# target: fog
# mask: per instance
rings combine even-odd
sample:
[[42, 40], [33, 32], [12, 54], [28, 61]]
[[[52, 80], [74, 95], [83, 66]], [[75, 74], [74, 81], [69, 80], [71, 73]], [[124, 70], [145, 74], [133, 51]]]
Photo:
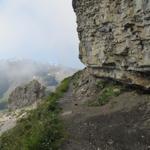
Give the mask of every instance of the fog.
[[83, 66], [78, 57], [78, 40], [76, 28], [76, 17], [72, 7], [72, 0], [4, 0], [0, 1], [0, 21], [1, 19], [0, 28], [0, 58], [4, 59], [8, 59], [13, 57], [26, 58], [33, 59], [37, 61], [45, 61], [62, 64], [66, 66], [70, 66], [81, 67]]
[[1, 99], [8, 97], [9, 93], [16, 87], [20, 85], [24, 84], [34, 79], [36, 79], [40, 81], [43, 85], [48, 86], [53, 86], [60, 82], [61, 80], [67, 76], [71, 75], [77, 70], [75, 69], [67, 68], [62, 66], [50, 65], [49, 63], [45, 63], [35, 62], [36, 61], [21, 59], [23, 60], [15, 60], [11, 59], [13, 60], [0, 60], [0, 95]]

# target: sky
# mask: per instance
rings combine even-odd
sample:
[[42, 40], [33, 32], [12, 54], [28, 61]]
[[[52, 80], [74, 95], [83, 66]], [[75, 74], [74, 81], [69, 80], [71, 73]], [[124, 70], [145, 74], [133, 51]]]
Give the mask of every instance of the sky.
[[78, 42], [79, 44], [76, 28], [76, 17], [73, 11], [72, 6], [72, 0], [0, 0], [0, 59], [8, 59], [12, 58], [21, 59], [32, 59], [36, 61], [44, 62], [48, 62], [54, 64], [60, 64], [66, 66], [77, 68], [84, 67], [78, 58]]

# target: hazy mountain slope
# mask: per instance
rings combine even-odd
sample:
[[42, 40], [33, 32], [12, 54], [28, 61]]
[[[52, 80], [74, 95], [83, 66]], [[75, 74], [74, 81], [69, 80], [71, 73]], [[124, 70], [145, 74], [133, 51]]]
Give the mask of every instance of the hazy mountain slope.
[[31, 60], [26, 60], [22, 59], [24, 60], [0, 60], [0, 101], [3, 101], [8, 98], [8, 96], [12, 90], [13, 90], [18, 86], [26, 83], [34, 79], [36, 79], [40, 81], [43, 84], [48, 87], [52, 87], [57, 85], [62, 79], [70, 75], [76, 71], [73, 69], [60, 66], [59, 67], [55, 65], [51, 65], [47, 63], [43, 63], [35, 62]]

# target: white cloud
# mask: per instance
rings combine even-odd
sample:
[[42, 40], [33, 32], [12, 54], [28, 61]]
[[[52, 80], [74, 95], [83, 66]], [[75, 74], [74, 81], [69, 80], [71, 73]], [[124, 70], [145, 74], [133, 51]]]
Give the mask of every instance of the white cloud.
[[77, 60], [78, 54], [78, 43], [76, 31], [75, 16], [73, 11], [71, 5], [72, 0], [5, 0], [2, 5], [0, 2], [0, 21], [1, 19], [0, 28], [0, 57], [9, 57], [11, 56], [36, 58], [36, 56], [40, 59], [40, 55], [42, 54], [44, 58], [48, 61], [48, 57], [59, 63], [63, 63], [66, 65], [69, 63], [77, 65], [80, 65], [78, 58]]

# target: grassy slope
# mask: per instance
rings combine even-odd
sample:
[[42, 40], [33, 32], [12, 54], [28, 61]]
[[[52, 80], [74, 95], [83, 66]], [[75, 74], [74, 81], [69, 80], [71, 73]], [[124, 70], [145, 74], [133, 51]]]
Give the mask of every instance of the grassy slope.
[[16, 127], [3, 134], [1, 138], [0, 139], [0, 150], [57, 150], [59, 147], [64, 138], [63, 127], [63, 126], [59, 117], [60, 108], [58, 106], [58, 99], [62, 97], [63, 95], [68, 89], [71, 78], [68, 78], [64, 80], [56, 90], [56, 92], [51, 94], [45, 101], [43, 99], [43, 103], [39, 105], [37, 109], [35, 110], [30, 111], [27, 118], [22, 119], [18, 122]]

